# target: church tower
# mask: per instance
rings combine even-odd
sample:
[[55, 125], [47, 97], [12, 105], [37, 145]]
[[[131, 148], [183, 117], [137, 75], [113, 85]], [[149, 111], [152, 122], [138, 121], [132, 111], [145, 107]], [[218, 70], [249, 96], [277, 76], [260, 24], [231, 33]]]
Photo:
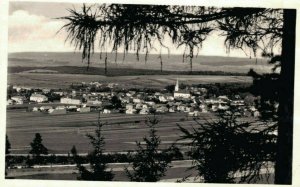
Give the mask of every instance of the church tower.
[[178, 77], [177, 80], [175, 87], [175, 92], [178, 92], [179, 90], [179, 86]]

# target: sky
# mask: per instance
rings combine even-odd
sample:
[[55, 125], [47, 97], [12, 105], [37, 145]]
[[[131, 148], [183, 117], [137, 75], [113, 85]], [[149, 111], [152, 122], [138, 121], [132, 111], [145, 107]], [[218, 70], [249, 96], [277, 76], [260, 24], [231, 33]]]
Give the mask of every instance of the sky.
[[[78, 9], [83, 5], [80, 3], [75, 4], [68, 3], [48, 2], [9, 2], [9, 9], [8, 40], [8, 53], [17, 52], [72, 52], [76, 49], [70, 43], [65, 41], [67, 34], [65, 30], [58, 32], [65, 23], [64, 21], [56, 18], [69, 15], [67, 9], [73, 8]], [[220, 37], [217, 33], [213, 33], [204, 43], [202, 48], [199, 52], [199, 55], [218, 56], [222, 56], [249, 57], [251, 54], [250, 50], [245, 53], [241, 50], [233, 50], [227, 55], [224, 45], [224, 38]], [[170, 44], [167, 40], [166, 43], [170, 48], [170, 53], [183, 54], [183, 48], [178, 49]], [[153, 51], [150, 53], [157, 53], [157, 51]], [[163, 51], [163, 53], [167, 53], [167, 51]]]

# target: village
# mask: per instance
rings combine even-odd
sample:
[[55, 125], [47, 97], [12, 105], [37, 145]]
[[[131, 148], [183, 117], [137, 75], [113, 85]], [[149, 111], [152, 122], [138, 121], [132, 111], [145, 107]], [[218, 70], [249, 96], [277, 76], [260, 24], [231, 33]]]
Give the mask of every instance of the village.
[[160, 114], [181, 112], [185, 113], [189, 116], [198, 116], [202, 113], [225, 111], [234, 108], [238, 110], [240, 116], [251, 117], [249, 116], [257, 117], [261, 116], [254, 104], [255, 97], [251, 96], [251, 102], [245, 102], [245, 99], [249, 100], [249, 98], [243, 98], [239, 95], [230, 98], [226, 95], [215, 95], [211, 96], [206, 88], [191, 86], [185, 86], [183, 89], [177, 78], [175, 86], [167, 86], [172, 89], [157, 90], [151, 89], [128, 89], [122, 88], [116, 83], [102, 84], [98, 82], [83, 83], [75, 83], [70, 85], [70, 89], [36, 89], [13, 85], [8, 85], [8, 94], [7, 105], [8, 109], [17, 109], [23, 108], [30, 112], [40, 112], [50, 114], [65, 114], [71, 112], [86, 112], [100, 111], [105, 114], [118, 113], [147, 115], [155, 113]]

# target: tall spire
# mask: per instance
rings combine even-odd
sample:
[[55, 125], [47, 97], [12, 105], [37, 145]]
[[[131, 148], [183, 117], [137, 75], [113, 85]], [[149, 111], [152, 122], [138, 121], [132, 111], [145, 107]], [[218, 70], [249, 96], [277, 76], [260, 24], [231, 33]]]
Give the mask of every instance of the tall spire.
[[179, 91], [179, 86], [178, 77], [177, 79], [175, 89], [175, 91]]

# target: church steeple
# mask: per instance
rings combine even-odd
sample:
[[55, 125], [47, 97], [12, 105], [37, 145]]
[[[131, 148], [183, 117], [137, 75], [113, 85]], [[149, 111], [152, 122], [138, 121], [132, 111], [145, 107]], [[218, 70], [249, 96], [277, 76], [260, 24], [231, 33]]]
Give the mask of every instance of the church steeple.
[[179, 91], [179, 86], [178, 77], [176, 83], [175, 87], [175, 91]]

